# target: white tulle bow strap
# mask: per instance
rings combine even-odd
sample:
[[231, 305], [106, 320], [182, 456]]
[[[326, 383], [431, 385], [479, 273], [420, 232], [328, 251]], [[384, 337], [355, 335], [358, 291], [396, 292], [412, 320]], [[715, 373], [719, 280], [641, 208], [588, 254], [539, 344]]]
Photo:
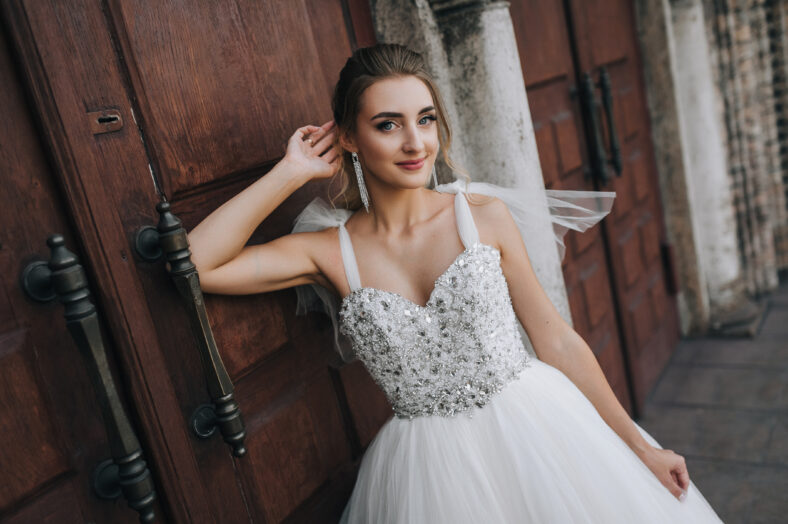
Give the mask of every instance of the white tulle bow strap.
[[[497, 197], [506, 204], [519, 230], [528, 250], [540, 248], [532, 243], [542, 237], [535, 230], [539, 224], [544, 224], [544, 206], [547, 205], [560, 260], [565, 256], [565, 245], [563, 239], [568, 229], [583, 232], [597, 223], [610, 212], [615, 198], [615, 192], [603, 191], [547, 190], [543, 193], [516, 187], [512, 188], [483, 182], [467, 182], [459, 180], [439, 185], [434, 190], [446, 193], [475, 193]], [[312, 284], [296, 286], [297, 300], [296, 314], [303, 314], [309, 311], [321, 311], [327, 314], [332, 321], [336, 348], [343, 360], [347, 363], [355, 358], [350, 341], [340, 333], [338, 315], [340, 300], [332, 293], [321, 285]], [[324, 199], [317, 197], [309, 203], [295, 219], [292, 233], [320, 230], [344, 224], [352, 214], [352, 210], [331, 207]], [[465, 214], [458, 213], [460, 235], [471, 235], [476, 229], [473, 225], [463, 223]]]
[[[339, 332], [339, 326], [338, 313], [340, 305], [339, 299], [331, 292], [324, 287], [316, 284], [295, 286], [297, 297], [296, 314], [304, 314], [310, 311], [318, 311], [326, 313], [332, 321], [334, 336], [335, 347], [344, 361], [348, 362], [354, 359], [352, 347], [349, 340]], [[352, 210], [332, 207], [320, 197], [315, 197], [302, 211], [296, 218], [291, 233], [322, 230], [331, 227], [336, 227], [345, 223], [352, 214]]]
[[[596, 224], [611, 211], [616, 193], [607, 191], [554, 190], [549, 189], [544, 191], [548, 210], [560, 259], [563, 260], [565, 252], [564, 236], [569, 229], [582, 232]], [[532, 233], [536, 224], [540, 224], [545, 203], [544, 197], [537, 192], [517, 187], [508, 187], [482, 182], [471, 182], [467, 184], [459, 179], [452, 182], [438, 186], [434, 189], [440, 192], [455, 193], [459, 191], [497, 197], [506, 204], [523, 237], [527, 249], [538, 247], [530, 244], [534, 238], [540, 238]]]

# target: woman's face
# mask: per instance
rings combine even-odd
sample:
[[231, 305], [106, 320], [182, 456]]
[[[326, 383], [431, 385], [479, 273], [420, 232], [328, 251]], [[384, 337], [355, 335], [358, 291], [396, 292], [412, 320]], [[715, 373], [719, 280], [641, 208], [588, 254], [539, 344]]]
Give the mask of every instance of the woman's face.
[[[430, 91], [423, 81], [414, 76], [387, 78], [376, 82], [362, 93], [359, 113], [356, 121], [355, 146], [366, 177], [370, 175], [388, 185], [404, 188], [416, 188], [426, 185], [439, 149], [437, 114]], [[408, 166], [407, 162], [421, 161]]]

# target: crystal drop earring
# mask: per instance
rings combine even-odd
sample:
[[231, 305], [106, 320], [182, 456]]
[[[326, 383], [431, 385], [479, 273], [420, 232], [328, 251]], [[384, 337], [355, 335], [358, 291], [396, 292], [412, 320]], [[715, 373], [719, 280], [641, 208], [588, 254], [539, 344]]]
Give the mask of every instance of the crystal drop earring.
[[436, 171], [435, 164], [433, 164], [432, 170], [432, 174], [433, 190], [436, 186], [437, 188], [438, 183]]
[[356, 152], [351, 152], [352, 162], [353, 160], [353, 166], [356, 174], [360, 195], [366, 211], [369, 212], [369, 198], [366, 186], [364, 180], [360, 162], [358, 156]]

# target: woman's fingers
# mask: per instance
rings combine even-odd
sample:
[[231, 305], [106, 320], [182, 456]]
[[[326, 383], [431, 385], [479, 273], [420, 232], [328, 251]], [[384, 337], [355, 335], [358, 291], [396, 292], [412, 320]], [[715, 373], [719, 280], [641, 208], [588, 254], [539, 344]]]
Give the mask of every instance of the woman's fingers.
[[298, 128], [288, 141], [299, 144], [301, 152], [310, 156], [314, 154], [321, 156], [325, 154], [328, 150], [332, 148], [335, 131], [334, 126], [336, 125], [332, 119], [320, 126], [312, 125], [306, 125]]
[[301, 143], [305, 141], [311, 133], [315, 132], [317, 129], [321, 129], [318, 126], [310, 125], [299, 127], [288, 140], [288, 144], [293, 143]]
[[308, 137], [313, 139], [314, 143], [327, 133], [332, 130], [334, 124], [333, 119], [319, 126], [310, 126], [313, 128], [311, 132]]
[[296, 136], [302, 139], [302, 140], [306, 138], [310, 133], [317, 131], [320, 127], [312, 125], [307, 125], [298, 128], [294, 134]]
[[322, 156], [322, 159], [328, 163], [331, 163], [335, 161], [338, 156], [336, 149], [332, 149]]
[[684, 458], [680, 456], [681, 461], [675, 473], [677, 479], [677, 483], [682, 490], [686, 490], [689, 486], [690, 480], [688, 472]]
[[670, 471], [670, 477], [673, 485], [669, 490], [682, 502], [686, 497], [687, 490], [689, 487], [689, 475], [686, 466], [685, 460], [683, 456], [677, 454], [676, 461]]
[[333, 145], [333, 139], [336, 133], [332, 130], [320, 136], [312, 145], [318, 152], [318, 155], [321, 155]]

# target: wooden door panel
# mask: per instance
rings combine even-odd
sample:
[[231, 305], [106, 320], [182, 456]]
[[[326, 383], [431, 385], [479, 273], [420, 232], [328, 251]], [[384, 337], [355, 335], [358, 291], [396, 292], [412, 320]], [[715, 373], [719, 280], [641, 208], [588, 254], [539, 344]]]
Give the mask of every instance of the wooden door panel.
[[283, 140], [297, 127], [320, 118], [330, 119], [329, 105], [330, 90], [350, 46], [343, 22], [341, 2], [321, 2], [319, 18], [310, 17], [311, 9], [303, 2], [239, 2], [231, 4], [195, 2], [187, 0], [155, 3], [125, 0], [110, 2], [110, 9], [141, 114], [136, 116], [145, 130], [146, 141], [165, 192], [171, 199], [195, 187], [264, 165], [283, 153]]
[[[227, 48], [222, 54], [221, 76], [238, 79], [218, 91], [176, 92], [154, 75], [159, 66], [145, 56], [151, 34], [156, 34], [164, 47], [182, 48], [198, 58], [183, 61], [184, 50], [166, 64], [173, 78], [188, 78], [213, 86], [218, 67], [208, 58], [230, 31], [229, 26], [214, 33], [208, 30], [215, 12], [198, 6], [174, 28], [149, 22], [143, 27], [136, 27], [121, 50], [127, 62], [144, 62], [149, 73], [131, 77], [135, 93], [142, 93], [147, 102], [140, 108], [144, 131], [153, 145], [180, 131], [182, 138], [173, 145], [149, 148], [151, 164], [161, 166], [162, 183], [176, 213], [189, 231], [205, 216], [265, 172], [282, 156], [286, 139], [295, 128], [309, 122], [320, 123], [331, 118], [330, 96], [340, 68], [351, 53], [349, 33], [335, 30], [344, 27], [341, 2], [320, 2], [319, 17], [311, 19], [312, 35], [303, 26], [318, 9], [314, 1], [306, 6], [285, 2], [245, 5], [244, 14], [226, 13], [220, 28], [239, 17], [247, 19], [231, 31], [248, 45]], [[350, 444], [354, 437], [337, 389], [377, 388], [370, 382], [342, 384], [342, 375], [329, 366], [336, 360], [327, 323], [311, 318], [296, 318], [293, 289], [252, 296], [205, 296], [211, 327], [233, 381], [246, 424], [248, 456], [236, 461], [235, 474], [245, 493], [247, 511], [254, 520], [278, 522], [286, 518], [318, 490], [334, 481], [347, 482], [340, 470], [360, 454]], [[172, 294], [162, 308], [161, 290], [169, 287], [161, 267], [155, 265], [143, 278], [150, 310], [163, 312], [153, 316], [164, 347], [176, 347], [179, 340], [189, 339], [188, 322], [179, 311], [179, 298]], [[180, 369], [188, 359], [189, 378], [180, 381], [178, 391], [184, 419], [206, 395], [197, 356], [170, 352], [165, 355], [171, 369]], [[311, 186], [278, 208], [253, 235], [251, 243], [265, 242], [289, 232], [294, 216], [319, 189]], [[219, 440], [209, 444], [214, 452], [197, 451], [202, 471], [223, 472], [222, 479], [230, 482], [230, 462], [220, 465], [215, 455], [227, 455], [226, 445]], [[205, 121], [193, 137], [191, 127], [179, 130], [159, 125], [161, 109], [175, 95], [184, 97], [179, 107], [165, 107], [174, 122]], [[116, 28], [123, 34], [125, 21], [137, 19], [140, 6], [125, 2], [117, 4]], [[181, 31], [206, 24], [204, 41], [190, 41]], [[214, 496], [214, 506], [219, 512], [222, 501]], [[194, 162], [203, 164], [200, 169], [191, 169]]]
[[[638, 49], [631, 3], [624, 0], [569, 0], [557, 4], [523, 0], [510, 3], [546, 187], [611, 190], [618, 194], [611, 213], [601, 226], [581, 235], [567, 234], [567, 254], [563, 266], [570, 302], [579, 333], [588, 341], [618, 348], [599, 358], [606, 375], [623, 404], [629, 406], [624, 363], [628, 362], [635, 414], [666, 362], [678, 337], [677, 311], [674, 298], [667, 294], [660, 255], [664, 232]], [[577, 166], [578, 157], [586, 164], [590, 143], [577, 101], [568, 95], [568, 89], [587, 71], [597, 83], [601, 66], [610, 74], [613, 103], [613, 120], [621, 148], [622, 174], [603, 186], [583, 176], [587, 169]], [[601, 106], [598, 113], [605, 149], [610, 155], [609, 123]], [[583, 292], [574, 297], [575, 289], [595, 288], [594, 303], [586, 303]], [[607, 246], [597, 253], [597, 260], [590, 255], [595, 246]], [[604, 279], [593, 276], [598, 267], [603, 267]], [[595, 94], [601, 105], [601, 93], [598, 85]], [[608, 175], [613, 177], [613, 168], [608, 166]], [[598, 294], [605, 286], [608, 293]]]
[[[600, 67], [605, 67], [609, 73], [614, 104], [614, 120], [620, 143], [623, 168], [621, 175], [599, 189], [617, 191], [617, 199], [610, 216], [602, 225], [612, 248], [610, 260], [615, 282], [616, 301], [622, 312], [621, 319], [636, 402], [639, 409], [667, 362], [678, 338], [677, 310], [674, 298], [665, 293], [665, 275], [661, 257], [661, 244], [665, 236], [660, 196], [650, 134], [650, 126], [631, 3], [624, 0], [597, 0], [592, 2], [571, 0], [572, 18], [577, 40], [585, 44], [577, 46], [580, 68], [591, 73], [598, 80]], [[610, 153], [608, 121], [602, 113], [601, 118], [606, 149]]]
[[630, 18], [626, 5], [626, 0], [569, 0], [570, 9], [569, 13], [573, 27], [573, 36], [577, 44], [576, 49], [580, 64], [584, 67], [588, 64], [609, 64], [619, 61], [627, 61], [635, 51], [635, 41], [633, 37], [634, 20]]
[[[232, 377], [247, 429], [247, 456], [235, 459], [219, 436], [200, 441], [189, 433], [188, 420], [195, 408], [209, 400], [199, 357], [183, 305], [161, 262], [142, 262], [131, 249], [137, 228], [156, 223], [157, 188], [163, 189], [186, 230], [265, 172], [283, 155], [286, 139], [299, 126], [331, 119], [330, 90], [353, 45], [369, 45], [372, 32], [370, 15], [355, 2], [352, 11], [342, 0], [235, 3], [230, 10], [195, 1], [150, 5], [132, 1], [30, 2], [19, 0], [5, 5], [35, 88], [38, 112], [57, 116], [58, 125], [47, 129], [64, 185], [107, 302], [111, 327], [123, 344], [123, 363], [146, 432], [155, 449], [157, 473], [167, 497], [168, 509], [175, 521], [270, 522], [297, 517], [309, 521], [336, 518], [350, 491], [362, 449], [391, 410], [367, 399], [381, 393], [358, 364], [338, 367], [328, 320], [316, 313], [296, 318], [294, 290], [240, 297], [205, 296], [205, 302], [217, 344]], [[251, 237], [254, 244], [289, 233], [294, 217], [323, 186], [310, 184], [279, 207]], [[110, 108], [120, 113], [124, 124], [112, 133], [92, 134], [85, 113]]]
[[[558, 2], [533, 2], [511, 1], [510, 6], [511, 16], [516, 35], [519, 56], [528, 58], [521, 61], [526, 84], [533, 86], [553, 79], [570, 77], [574, 72], [568, 30], [565, 23], [565, 12]], [[538, 48], [538, 53], [534, 52]]]
[[0, 171], [4, 175], [0, 190], [0, 276], [0, 434], [5, 437], [0, 450], [0, 523], [32, 523], [137, 522], [137, 514], [122, 501], [104, 501], [93, 495], [90, 477], [96, 465], [111, 456], [100, 408], [81, 355], [66, 327], [63, 307], [59, 302], [36, 303], [24, 294], [18, 279], [25, 266], [34, 260], [48, 260], [50, 253], [45, 241], [51, 233], [62, 233], [70, 250], [80, 253], [63, 206], [25, 98], [24, 86], [12, 64], [14, 59], [6, 45], [6, 34], [0, 34], [0, 127]]
[[[579, 101], [575, 95], [576, 75], [566, 14], [559, 3], [522, 0], [509, 3], [518, 45], [545, 186], [554, 189], [595, 190], [586, 168], [587, 148]], [[619, 336], [611, 281], [601, 228], [597, 227], [581, 234], [570, 231], [565, 237], [566, 253], [562, 266], [574, 327], [592, 349], [622, 405], [631, 410], [630, 394]]]
[[[6, 511], [21, 500], [32, 495], [44, 485], [63, 475], [70, 469], [68, 462], [60, 447], [44, 389], [39, 377], [38, 361], [31, 334], [28, 330], [6, 322], [6, 328], [0, 336], [0, 367], [3, 377], [0, 387], [0, 422], [1, 434], [13, 437], [4, 444], [0, 464], [0, 468], [4, 473], [4, 481], [0, 487], [0, 511]], [[35, 449], [37, 453], [29, 454], [29, 449]]]

